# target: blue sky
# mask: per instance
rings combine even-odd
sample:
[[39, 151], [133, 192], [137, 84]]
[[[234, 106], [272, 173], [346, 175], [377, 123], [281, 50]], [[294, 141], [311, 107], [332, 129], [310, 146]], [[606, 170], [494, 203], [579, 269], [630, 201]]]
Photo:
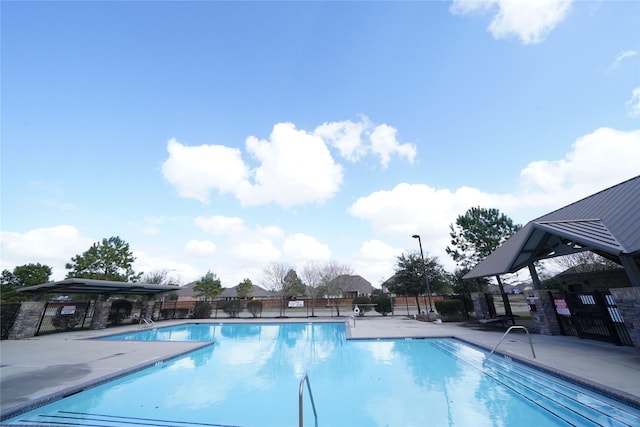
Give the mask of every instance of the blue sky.
[[640, 3], [631, 1], [500, 1], [474, 2], [1, 2], [1, 269], [38, 261], [54, 268], [53, 280], [65, 278], [64, 264], [104, 237], [119, 236], [129, 243], [136, 257], [135, 271], [166, 271], [183, 285], [213, 270], [229, 288], [246, 277], [261, 285], [264, 267], [275, 260], [301, 269], [307, 261], [340, 261], [377, 286], [392, 274], [397, 254], [418, 249], [413, 234], [421, 234], [424, 249], [452, 271], [455, 266], [445, 253], [450, 223], [472, 206], [497, 207], [520, 224], [640, 173]]

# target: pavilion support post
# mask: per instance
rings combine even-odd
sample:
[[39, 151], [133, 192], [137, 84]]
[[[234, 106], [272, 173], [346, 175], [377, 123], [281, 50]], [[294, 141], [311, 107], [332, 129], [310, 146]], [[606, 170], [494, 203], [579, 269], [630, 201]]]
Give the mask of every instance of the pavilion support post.
[[106, 328], [108, 322], [108, 318], [112, 302], [108, 301], [105, 301], [105, 299], [101, 294], [96, 301], [94, 307], [94, 311], [90, 327], [91, 330], [104, 329]]
[[634, 258], [628, 255], [620, 255], [619, 258], [622, 264], [632, 286], [635, 287], [640, 287], [640, 269], [637, 263]]
[[142, 304], [140, 316], [141, 319], [153, 320], [154, 309], [155, 305], [155, 301], [151, 296], [147, 296], [143, 299]]
[[471, 297], [473, 305], [477, 320], [489, 319], [492, 317], [491, 314], [485, 293], [481, 292], [475, 292], [471, 293]]
[[11, 339], [24, 339], [33, 337], [37, 334], [44, 311], [47, 304], [46, 301], [24, 301], [22, 302], [17, 316], [10, 330], [8, 338]]
[[538, 290], [541, 289], [540, 281], [534, 263], [532, 263], [528, 265], [528, 267], [532, 281], [534, 290]]
[[496, 277], [499, 287], [503, 302], [505, 310], [505, 316], [511, 320], [512, 325], [515, 325], [515, 319], [511, 309], [509, 299], [507, 294], [505, 293], [503, 284], [501, 280], [499, 275], [496, 275]]

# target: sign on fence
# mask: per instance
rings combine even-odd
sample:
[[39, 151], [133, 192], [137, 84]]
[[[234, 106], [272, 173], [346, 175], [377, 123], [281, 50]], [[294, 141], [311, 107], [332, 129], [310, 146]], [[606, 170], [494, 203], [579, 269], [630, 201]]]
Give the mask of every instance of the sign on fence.
[[61, 309], [61, 315], [71, 315], [75, 314], [76, 306], [74, 305], [70, 306], [63, 306]]
[[557, 314], [566, 316], [570, 316], [570, 314], [571, 314], [565, 299], [554, 299], [554, 302], [556, 309]]
[[302, 300], [291, 300], [293, 301], [288, 301], [288, 307], [291, 308], [297, 308], [304, 307], [304, 301]]

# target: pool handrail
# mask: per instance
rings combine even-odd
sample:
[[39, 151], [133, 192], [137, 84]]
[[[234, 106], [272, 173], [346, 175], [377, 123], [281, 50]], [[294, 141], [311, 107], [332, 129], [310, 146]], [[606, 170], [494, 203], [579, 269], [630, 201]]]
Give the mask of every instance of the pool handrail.
[[306, 372], [300, 381], [299, 390], [299, 427], [303, 427], [303, 398], [304, 384], [306, 380], [307, 388], [309, 393], [313, 411], [315, 420], [315, 427], [319, 426], [318, 425], [318, 419], [314, 399], [313, 397], [309, 380], [307, 373]]
[[529, 342], [532, 353], [534, 360], [536, 357], [534, 349], [532, 342], [531, 337], [527, 328], [523, 326], [519, 325], [515, 325], [509, 327], [495, 346], [491, 351], [486, 357], [483, 362], [483, 366], [487, 361], [494, 353], [499, 346], [504, 340], [511, 330], [516, 329], [522, 329], [526, 332]]
[[[146, 328], [150, 328], [154, 326], [154, 320], [142, 317], [141, 316], [139, 323], [139, 329]], [[144, 321], [144, 325], [143, 323]]]

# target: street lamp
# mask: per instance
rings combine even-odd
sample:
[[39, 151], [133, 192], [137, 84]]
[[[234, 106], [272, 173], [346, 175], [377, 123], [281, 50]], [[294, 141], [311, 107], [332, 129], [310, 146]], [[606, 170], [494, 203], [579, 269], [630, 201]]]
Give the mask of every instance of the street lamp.
[[[421, 239], [419, 235], [416, 234], [411, 237], [416, 238], [417, 238], [419, 243], [420, 251], [422, 261], [423, 275], [425, 280], [427, 293], [429, 304], [429, 313], [433, 313], [434, 311], [432, 307], [431, 293], [424, 259], [423, 251], [421, 243]], [[430, 320], [430, 315], [428, 315], [428, 320]]]

